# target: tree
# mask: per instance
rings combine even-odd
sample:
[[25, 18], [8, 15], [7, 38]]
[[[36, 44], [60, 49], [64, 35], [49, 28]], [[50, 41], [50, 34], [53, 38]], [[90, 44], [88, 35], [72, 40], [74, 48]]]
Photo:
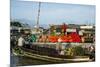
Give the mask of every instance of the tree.
[[10, 26], [22, 27], [22, 24], [18, 21], [11, 21]]

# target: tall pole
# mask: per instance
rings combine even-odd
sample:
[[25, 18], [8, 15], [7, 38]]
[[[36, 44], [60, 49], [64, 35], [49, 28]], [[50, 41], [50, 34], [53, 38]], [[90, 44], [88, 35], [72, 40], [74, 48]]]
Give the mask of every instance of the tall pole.
[[40, 12], [41, 3], [40, 1], [38, 7], [38, 11], [37, 22], [37, 33], [39, 30], [39, 24]]

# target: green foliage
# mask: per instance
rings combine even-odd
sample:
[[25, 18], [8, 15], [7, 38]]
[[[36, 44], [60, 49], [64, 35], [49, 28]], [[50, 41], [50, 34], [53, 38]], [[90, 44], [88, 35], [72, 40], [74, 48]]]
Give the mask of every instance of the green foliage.
[[83, 48], [79, 46], [75, 47], [74, 46], [75, 55], [82, 56], [83, 56], [85, 52], [84, 48]]
[[74, 47], [66, 48], [65, 53], [66, 51], [66, 55], [75, 56], [84, 56], [85, 51], [84, 48], [80, 47], [81, 46], [78, 46]]
[[14, 52], [18, 54], [23, 54], [23, 50], [22, 52], [21, 48], [17, 47], [15, 49], [14, 47]]
[[9, 24], [12, 26], [22, 27], [22, 24], [21, 23], [17, 21], [14, 21]]
[[73, 47], [69, 47], [71, 48], [66, 48], [66, 52], [65, 50], [66, 55], [74, 56], [74, 54], [75, 52]]

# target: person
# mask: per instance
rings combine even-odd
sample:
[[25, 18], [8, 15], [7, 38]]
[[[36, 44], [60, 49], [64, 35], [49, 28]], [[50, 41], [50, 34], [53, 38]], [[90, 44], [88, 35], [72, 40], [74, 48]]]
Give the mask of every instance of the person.
[[24, 37], [24, 35], [22, 35], [18, 38], [18, 42], [15, 48], [15, 51], [19, 52], [17, 53], [19, 54], [23, 54], [23, 51], [21, 49], [25, 42]]
[[37, 38], [35, 34], [32, 34], [31, 37], [32, 42], [36, 42]]
[[23, 35], [19, 37], [18, 42], [18, 47], [22, 47], [23, 46], [25, 41], [24, 40]]
[[58, 41], [58, 43], [56, 45], [56, 49], [59, 54], [63, 54], [63, 52], [61, 52], [61, 44], [62, 40], [59, 36]]
[[90, 46], [90, 59], [92, 59], [92, 61], [95, 61], [95, 47], [94, 46]]

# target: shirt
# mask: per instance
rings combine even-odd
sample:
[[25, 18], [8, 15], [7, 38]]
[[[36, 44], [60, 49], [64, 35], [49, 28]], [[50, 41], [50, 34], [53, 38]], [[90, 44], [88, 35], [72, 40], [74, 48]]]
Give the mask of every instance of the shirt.
[[23, 46], [24, 40], [24, 38], [20, 37], [18, 40], [18, 46]]

